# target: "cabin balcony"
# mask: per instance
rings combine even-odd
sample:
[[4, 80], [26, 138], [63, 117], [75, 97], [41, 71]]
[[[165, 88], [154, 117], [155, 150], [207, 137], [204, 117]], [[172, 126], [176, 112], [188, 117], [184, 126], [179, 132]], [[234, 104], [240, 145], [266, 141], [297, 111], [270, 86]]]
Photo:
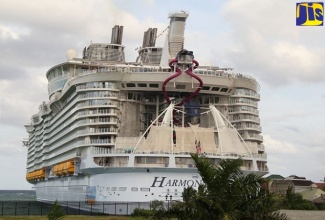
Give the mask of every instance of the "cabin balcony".
[[259, 152], [265, 152], [265, 146], [262, 144], [258, 144], [257, 147]]
[[254, 134], [245, 134], [241, 136], [243, 137], [243, 139], [247, 141], [256, 141], [263, 142], [263, 137], [262, 135]]

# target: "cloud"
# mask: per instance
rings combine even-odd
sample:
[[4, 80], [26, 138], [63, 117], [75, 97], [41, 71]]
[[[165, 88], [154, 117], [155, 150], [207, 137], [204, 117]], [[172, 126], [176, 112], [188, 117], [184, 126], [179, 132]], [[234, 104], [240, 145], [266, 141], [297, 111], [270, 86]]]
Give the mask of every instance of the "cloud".
[[264, 134], [263, 137], [265, 146], [268, 153], [269, 154], [276, 154], [274, 155], [281, 154], [294, 154], [298, 152], [298, 149], [291, 143], [283, 141], [279, 141], [275, 139], [273, 139], [270, 135], [266, 134]]
[[[261, 2], [257, 0], [235, 0], [225, 3], [223, 14], [231, 26], [233, 43], [231, 46], [227, 56], [232, 57], [235, 68], [239, 67], [244, 72], [252, 73], [265, 83], [274, 86], [283, 86], [290, 83], [300, 82], [304, 83], [309, 82], [315, 83], [320, 81], [325, 82], [325, 76], [322, 71], [325, 67], [325, 63], [321, 61], [321, 57], [325, 57], [325, 52], [324, 48], [320, 48], [321, 38], [325, 38], [325, 32], [318, 29], [300, 29], [292, 22], [295, 17], [295, 6], [285, 1], [269, 0]], [[312, 35], [318, 37], [312, 39]]]
[[268, 155], [268, 166], [271, 174], [279, 174], [284, 176], [288, 176], [294, 174], [299, 176], [303, 176], [314, 181], [319, 182], [319, 180], [323, 178], [325, 165], [323, 159], [325, 153], [324, 142], [324, 138], [320, 133], [316, 135], [311, 135], [308, 133], [298, 136], [296, 135], [296, 139], [297, 143], [292, 143], [285, 141], [281, 138], [282, 141], [279, 141], [280, 138], [274, 139], [271, 135], [265, 134], [263, 135], [264, 139], [264, 143], [266, 147], [266, 151]]
[[10, 27], [5, 26], [0, 24], [0, 39], [1, 41], [5, 41], [9, 39], [14, 40], [18, 40], [20, 37], [21, 33], [17, 31]]
[[27, 78], [27, 71], [24, 69], [18, 66], [17, 67], [5, 64], [5, 63], [3, 64], [0, 60], [1, 65], [0, 66], [0, 77], [1, 81], [6, 80], [14, 80], [12, 81], [19, 80], [23, 80]]
[[23, 124], [26, 124], [30, 122], [30, 117], [34, 114], [38, 112], [38, 107], [42, 100], [48, 100], [47, 93], [47, 82], [45, 77], [40, 74], [35, 74], [36, 70], [30, 69], [32, 70], [26, 70], [26, 76], [19, 79], [8, 81], [10, 80], [0, 80], [0, 107], [1, 111], [0, 118], [0, 122], [2, 126], [9, 125], [13, 125], [23, 129]]

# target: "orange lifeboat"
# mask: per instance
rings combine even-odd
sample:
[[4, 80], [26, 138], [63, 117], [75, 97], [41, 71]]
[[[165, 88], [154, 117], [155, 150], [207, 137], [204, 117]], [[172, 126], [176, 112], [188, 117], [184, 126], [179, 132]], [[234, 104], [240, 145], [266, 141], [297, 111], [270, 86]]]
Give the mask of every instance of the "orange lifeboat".
[[30, 172], [26, 174], [26, 180], [29, 181], [44, 180], [45, 178], [45, 168], [44, 168]]
[[56, 176], [61, 176], [70, 175], [74, 174], [74, 161], [72, 160], [68, 160], [70, 161], [66, 161], [58, 164], [53, 167], [53, 171]]

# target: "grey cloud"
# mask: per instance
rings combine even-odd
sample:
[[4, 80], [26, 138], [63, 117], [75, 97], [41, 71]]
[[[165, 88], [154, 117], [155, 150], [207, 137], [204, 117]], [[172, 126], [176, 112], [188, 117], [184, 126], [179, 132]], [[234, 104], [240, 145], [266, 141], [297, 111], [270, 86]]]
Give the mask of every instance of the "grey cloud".
[[321, 81], [325, 82], [325, 76], [323, 72], [325, 64], [320, 58], [325, 57], [325, 50], [319, 46], [325, 36], [325, 32], [315, 29], [296, 27], [292, 21], [295, 17], [294, 11], [294, 6], [283, 1], [267, 1], [257, 5], [258, 1], [228, 1], [224, 8], [224, 16], [230, 24], [233, 32], [232, 37], [234, 43], [231, 50], [227, 51], [227, 56], [232, 58], [235, 67], [240, 67], [241, 71], [252, 73], [261, 80], [267, 84], [274, 86], [283, 86], [287, 84], [296, 82], [311, 83], [315, 83]]
[[291, 126], [287, 125], [289, 126], [284, 126], [284, 128], [288, 130], [298, 134], [301, 133], [302, 133], [300, 129], [298, 128], [300, 127], [295, 126]]
[[27, 71], [24, 69], [20, 67], [16, 67], [10, 66], [3, 64], [0, 60], [0, 80], [11, 80], [15, 81], [18, 80], [23, 80], [27, 79]]

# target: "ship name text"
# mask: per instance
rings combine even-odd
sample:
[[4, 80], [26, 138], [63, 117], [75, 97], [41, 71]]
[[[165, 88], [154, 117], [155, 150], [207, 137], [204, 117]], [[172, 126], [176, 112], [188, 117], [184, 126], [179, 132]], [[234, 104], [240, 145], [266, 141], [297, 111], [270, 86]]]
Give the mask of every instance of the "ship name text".
[[186, 187], [198, 187], [201, 183], [203, 181], [199, 180], [195, 180], [177, 179], [165, 179], [168, 177], [154, 177], [153, 183], [152, 183], [151, 187], [163, 187], [167, 186], [172, 187], [174, 186], [177, 187], [181, 186]]

